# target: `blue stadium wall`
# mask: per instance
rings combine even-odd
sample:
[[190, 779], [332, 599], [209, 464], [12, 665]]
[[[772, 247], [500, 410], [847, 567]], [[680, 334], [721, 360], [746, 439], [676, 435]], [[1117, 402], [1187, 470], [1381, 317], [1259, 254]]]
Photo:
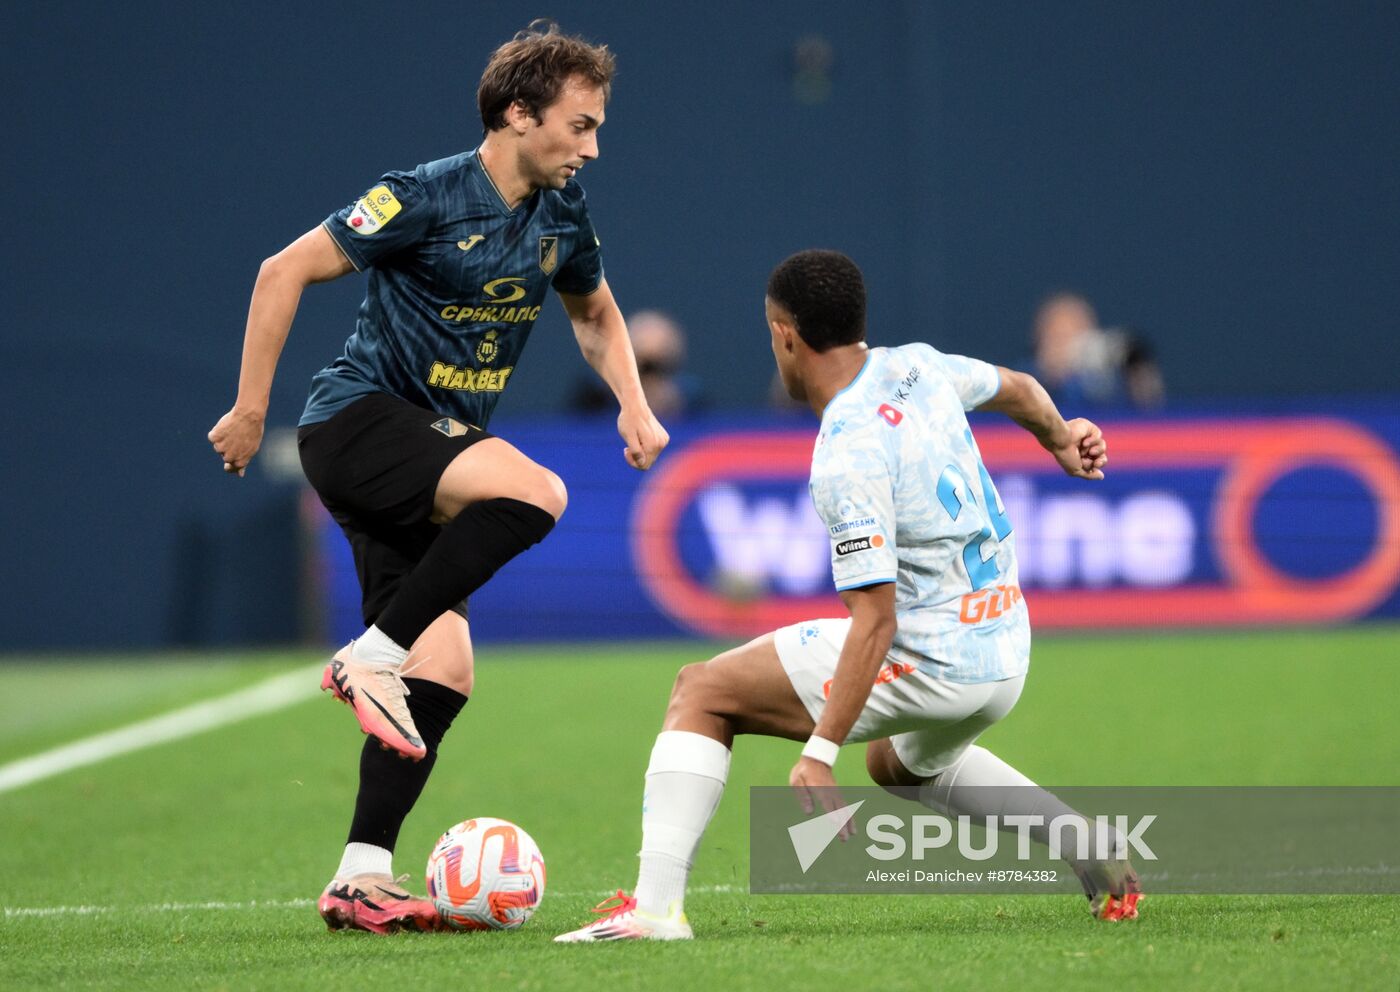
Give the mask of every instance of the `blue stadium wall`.
[[[1088, 294], [1108, 324], [1134, 323], [1155, 339], [1173, 397], [1394, 394], [1400, 246], [1400, 63], [1391, 57], [1400, 8], [1391, 4], [986, 4], [864, 3], [556, 4], [552, 9], [432, 2], [394, 5], [28, 5], [6, 15], [11, 48], [0, 69], [6, 92], [5, 303], [0, 349], [6, 645], [19, 649], [278, 642], [298, 637], [305, 557], [297, 487], [260, 465], [238, 482], [221, 475], [203, 436], [232, 398], [247, 295], [260, 260], [363, 191], [378, 174], [475, 144], [474, 84], [489, 49], [539, 12], [615, 47], [621, 66], [598, 161], [583, 173], [605, 250], [609, 279], [625, 308], [665, 307], [690, 328], [692, 364], [716, 409], [758, 406], [771, 373], [761, 315], [762, 280], [776, 259], [806, 245], [842, 247], [868, 272], [873, 338], [890, 343], [919, 338], [1014, 365], [1027, 353], [1027, 315], [1042, 293], [1067, 286]], [[295, 422], [309, 376], [339, 350], [362, 290], [354, 278], [307, 293], [273, 393], [273, 426]], [[559, 308], [547, 308], [502, 410], [515, 424], [558, 411], [583, 368]]]

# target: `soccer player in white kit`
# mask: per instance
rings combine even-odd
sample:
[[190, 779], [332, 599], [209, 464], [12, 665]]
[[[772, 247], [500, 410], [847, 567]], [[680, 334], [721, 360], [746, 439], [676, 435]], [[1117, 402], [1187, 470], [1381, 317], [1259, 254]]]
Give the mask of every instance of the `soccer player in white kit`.
[[[811, 498], [830, 535], [834, 580], [851, 617], [800, 622], [679, 672], [646, 775], [640, 874], [632, 897], [620, 891], [599, 920], [555, 940], [688, 939], [693, 935], [683, 910], [685, 886], [699, 841], [721, 798], [735, 735], [762, 734], [807, 742], [789, 778], [807, 810], [838, 803], [832, 768], [841, 745], [867, 741], [867, 767], [876, 784], [918, 794], [920, 802], [950, 815], [1053, 815], [1074, 812], [974, 741], [1012, 709], [1021, 692], [1029, 662], [1030, 626], [1018, 586], [1014, 534], [965, 418], [967, 409], [1000, 411], [1031, 432], [1069, 476], [1102, 480], [1108, 447], [1098, 427], [1084, 419], [1065, 421], [1033, 377], [970, 358], [942, 354], [927, 343], [869, 349], [865, 342], [865, 291], [860, 269], [837, 251], [803, 251], [779, 265], [768, 281], [766, 312], [779, 373], [789, 394], [822, 416], [810, 477]], [[1073, 862], [1097, 918], [1135, 918], [1139, 886], [1128, 862]], [[984, 808], [995, 791], [997, 809]]]

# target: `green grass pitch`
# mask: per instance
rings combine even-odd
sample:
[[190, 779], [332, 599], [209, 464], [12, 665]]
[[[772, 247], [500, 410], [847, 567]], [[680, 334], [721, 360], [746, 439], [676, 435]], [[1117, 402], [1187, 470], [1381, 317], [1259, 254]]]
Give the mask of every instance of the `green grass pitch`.
[[[739, 739], [727, 796], [701, 850], [687, 907], [698, 939], [687, 945], [556, 946], [550, 937], [583, 921], [593, 903], [635, 880], [642, 773], [676, 667], [708, 655], [700, 644], [480, 650], [476, 695], [446, 741], [433, 779], [402, 835], [396, 866], [420, 889], [425, 856], [440, 830], [471, 815], [517, 820], [537, 838], [548, 860], [549, 888], [538, 915], [518, 933], [377, 936], [326, 932], [311, 905], [336, 864], [348, 821], [361, 738], [348, 711], [326, 698], [80, 769], [0, 795], [0, 989], [689, 989], [1164, 989], [1400, 989], [1400, 897], [1148, 897], [1140, 921], [1112, 925], [1091, 921], [1081, 898], [1060, 896], [749, 897], [746, 785], [783, 783], [797, 752], [792, 743]], [[1400, 689], [1400, 627], [1317, 632], [1041, 639], [1021, 704], [983, 743], [1045, 784], [1400, 784], [1400, 737], [1394, 720]], [[7, 717], [0, 729], [0, 763], [249, 684], [317, 659], [311, 654], [161, 659], [13, 660], [3, 665]], [[864, 783], [863, 762], [854, 747], [837, 764], [841, 782]]]

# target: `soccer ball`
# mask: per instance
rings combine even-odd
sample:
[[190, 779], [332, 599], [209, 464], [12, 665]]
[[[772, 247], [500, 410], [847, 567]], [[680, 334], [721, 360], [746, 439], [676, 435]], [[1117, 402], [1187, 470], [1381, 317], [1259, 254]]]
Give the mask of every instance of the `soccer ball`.
[[536, 843], [522, 828], [506, 820], [482, 817], [463, 821], [442, 834], [428, 859], [426, 878], [428, 892], [443, 919], [456, 930], [518, 929], [533, 915], [544, 894], [546, 878], [545, 863]]

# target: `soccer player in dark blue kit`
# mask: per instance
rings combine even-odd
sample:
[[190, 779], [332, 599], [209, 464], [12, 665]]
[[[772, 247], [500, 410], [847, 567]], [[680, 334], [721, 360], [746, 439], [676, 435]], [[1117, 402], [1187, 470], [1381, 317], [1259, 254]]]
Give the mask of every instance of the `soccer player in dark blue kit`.
[[491, 55], [477, 93], [486, 138], [476, 150], [384, 176], [362, 196], [262, 264], [250, 303], [236, 404], [208, 434], [227, 471], [241, 476], [260, 446], [274, 371], [304, 287], [358, 271], [368, 274], [367, 294], [343, 354], [314, 377], [297, 438], [307, 478], [351, 542], [363, 595], [364, 634], [334, 655], [321, 684], [351, 706], [366, 734], [355, 810], [342, 862], [317, 905], [331, 929], [437, 929], [439, 917], [429, 900], [411, 895], [395, 882], [391, 860], [399, 829], [426, 782], [442, 737], [473, 691], [473, 660], [465, 600], [505, 563], [545, 537], [566, 508], [566, 490], [560, 478], [483, 428], [510, 378], [551, 286], [561, 298], [584, 356], [616, 395], [626, 460], [639, 471], [649, 468], [669, 440], [644, 399], [623, 317], [604, 279], [599, 246], [575, 173], [598, 154], [596, 131], [603, 122], [614, 63], [610, 52], [537, 21]]

